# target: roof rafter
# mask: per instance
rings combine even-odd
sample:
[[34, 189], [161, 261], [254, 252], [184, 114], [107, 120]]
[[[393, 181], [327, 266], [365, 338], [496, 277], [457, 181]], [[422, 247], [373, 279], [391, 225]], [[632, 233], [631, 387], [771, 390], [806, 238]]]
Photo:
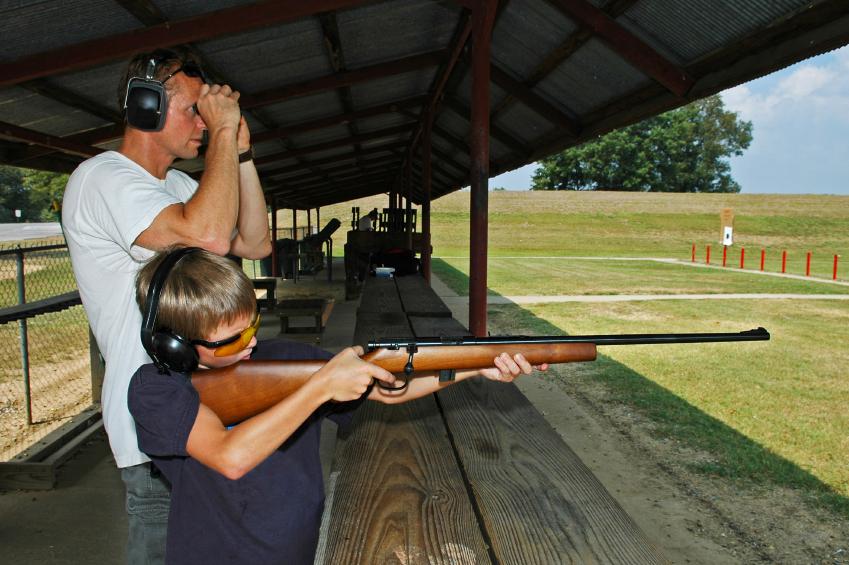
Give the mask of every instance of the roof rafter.
[[243, 95], [240, 99], [240, 106], [245, 109], [280, 102], [288, 99], [369, 81], [437, 65], [445, 56], [445, 50], [434, 51], [377, 64], [357, 69], [329, 75], [271, 89], [251, 95]]
[[370, 2], [367, 0], [313, 0], [306, 2], [299, 0], [266, 0], [249, 5], [233, 7], [179, 20], [175, 20], [146, 28], [99, 38], [31, 55], [0, 64], [0, 86], [9, 86], [30, 80], [56, 74], [78, 70], [129, 57], [135, 53], [229, 35], [257, 28], [280, 24], [318, 13], [354, 7]]
[[679, 97], [683, 97], [692, 87], [695, 81], [685, 70], [672, 63], [641, 39], [618, 23], [609, 15], [585, 0], [547, 0], [579, 25], [586, 28], [613, 49], [617, 54]]

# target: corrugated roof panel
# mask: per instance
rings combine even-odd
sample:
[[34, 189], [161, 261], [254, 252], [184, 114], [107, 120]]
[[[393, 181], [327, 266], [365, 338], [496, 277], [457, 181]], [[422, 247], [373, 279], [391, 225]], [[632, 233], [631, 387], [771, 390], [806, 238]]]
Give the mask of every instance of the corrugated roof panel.
[[575, 24], [549, 3], [530, 0], [512, 0], [499, 19], [494, 30], [491, 50], [493, 61], [512, 75], [520, 79], [525, 79], [530, 71], [577, 29]]
[[3, 121], [25, 128], [56, 136], [63, 136], [81, 132], [108, 124], [103, 120], [85, 112], [31, 92], [21, 87], [16, 87], [0, 91], [0, 113]]
[[399, 126], [408, 123], [412, 120], [411, 116], [405, 115], [398, 113], [388, 113], [367, 118], [356, 120], [357, 127], [361, 133]]
[[282, 85], [297, 83], [309, 79], [331, 75], [333, 71], [323, 44], [323, 37], [318, 20], [314, 18], [306, 18], [281, 26], [255, 30], [248, 33], [229, 36], [199, 44], [200, 49], [214, 67], [245, 91], [253, 93]]
[[361, 108], [390, 102], [407, 98], [426, 94], [432, 82], [436, 72], [436, 66], [423, 71], [410, 72], [394, 75], [379, 79], [357, 84], [350, 87], [352, 101], [357, 108]]
[[320, 129], [292, 136], [286, 140], [295, 147], [306, 147], [326, 142], [345, 138], [350, 136], [347, 126], [341, 125], [334, 126]]
[[646, 84], [650, 80], [597, 39], [592, 39], [585, 44], [571, 57], [562, 63], [533, 89], [555, 107], [582, 115]]
[[236, 6], [255, 3], [255, 0], [204, 0], [200, 3], [195, 0], [155, 0], [154, 4], [165, 17], [171, 20], [180, 19], [216, 11]]
[[316, 94], [298, 97], [262, 107], [262, 115], [281, 126], [295, 124], [342, 113], [342, 109], [336, 91], [325, 91]]
[[407, 0], [366, 5], [359, 8], [338, 12], [336, 16], [344, 58], [347, 68], [357, 68], [445, 47], [449, 42], [456, 28], [460, 7], [452, 2], [434, 2], [430, 0]]
[[[61, 2], [52, 2], [24, 0], [12, 3], [6, 2], [0, 10], [0, 35], [3, 39], [3, 48], [0, 52], [0, 61], [5, 62], [11, 61], [33, 54], [56, 49], [85, 41], [125, 32], [143, 27], [137, 19], [112, 0], [69, 0]], [[103, 25], [108, 21], [108, 27]]]
[[[455, 96], [464, 103], [466, 107], [471, 107], [471, 83], [472, 81], [471, 72], [465, 72], [456, 89]], [[497, 84], [490, 82], [490, 107], [493, 108], [502, 102], [503, 99], [507, 97], [507, 92], [500, 88]]]
[[496, 117], [495, 123], [511, 133], [515, 137], [529, 146], [533, 142], [556, 129], [557, 127], [538, 113], [520, 103], [514, 103]]
[[685, 65], [725, 45], [769, 24], [778, 18], [811, 4], [810, 0], [748, 0], [744, 2], [730, 2], [726, 0], [642, 0], [632, 7], [618, 20], [622, 25], [665, 54], [675, 53], [674, 62]]
[[94, 102], [115, 112], [122, 112], [124, 94], [123, 90], [119, 100], [118, 90], [126, 69], [128, 60], [120, 60], [109, 64], [45, 79], [48, 84], [54, 84], [83, 98]]

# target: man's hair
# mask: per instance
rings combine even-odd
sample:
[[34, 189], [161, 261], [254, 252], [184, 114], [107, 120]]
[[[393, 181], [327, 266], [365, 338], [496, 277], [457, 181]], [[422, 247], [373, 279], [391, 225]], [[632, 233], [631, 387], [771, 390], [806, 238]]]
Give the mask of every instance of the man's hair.
[[[202, 250], [185, 255], [169, 272], [160, 293], [154, 331], [165, 328], [187, 339], [206, 339], [223, 324], [228, 324], [244, 316], [252, 316], [256, 310], [256, 301], [253, 283], [233, 260]], [[136, 283], [136, 300], [141, 310], [145, 313], [148, 290], [156, 269], [172, 249], [156, 254], [138, 273]]]
[[[137, 54], [129, 62], [117, 90], [119, 112], [123, 114], [128, 84], [130, 80], [135, 77], [145, 78], [150, 60], [153, 59], [156, 63], [153, 79], [161, 81], [184, 63], [190, 61], [200, 65], [195, 55], [186, 48], [178, 46], [170, 49], [158, 49]], [[170, 80], [165, 84], [166, 92], [171, 93], [175, 83]]]

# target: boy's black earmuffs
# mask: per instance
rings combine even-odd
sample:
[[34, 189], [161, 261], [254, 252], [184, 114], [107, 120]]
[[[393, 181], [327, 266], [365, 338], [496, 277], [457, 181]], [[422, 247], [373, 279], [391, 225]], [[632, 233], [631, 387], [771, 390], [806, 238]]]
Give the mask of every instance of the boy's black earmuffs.
[[171, 370], [183, 373], [188, 373], [197, 369], [199, 359], [197, 351], [190, 341], [166, 328], [156, 329], [156, 320], [160, 296], [163, 287], [171, 270], [185, 257], [192, 253], [200, 251], [198, 247], [187, 247], [178, 249], [168, 254], [157, 268], [151, 280], [145, 303], [141, 331], [141, 340], [144, 348], [159, 370], [166, 373]]
[[163, 128], [167, 113], [168, 101], [164, 83], [154, 79], [157, 62], [152, 57], [147, 66], [145, 77], [132, 77], [128, 82], [124, 105], [124, 110], [127, 123], [134, 128], [144, 131], [159, 131]]

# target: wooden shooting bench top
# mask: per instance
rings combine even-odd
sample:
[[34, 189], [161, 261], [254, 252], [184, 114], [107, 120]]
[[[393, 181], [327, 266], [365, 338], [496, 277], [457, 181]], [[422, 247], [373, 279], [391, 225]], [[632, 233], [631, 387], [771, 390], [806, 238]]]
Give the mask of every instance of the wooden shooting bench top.
[[[329, 521], [323, 529], [317, 563], [348, 563], [665, 563], [664, 558], [589, 470], [514, 385], [477, 379], [451, 386], [435, 395], [393, 407], [370, 401], [359, 410], [351, 429], [339, 439], [330, 476], [328, 501]], [[355, 331], [355, 343], [364, 343], [378, 337], [420, 337], [469, 335], [465, 327], [449, 316], [409, 316], [402, 310], [374, 311], [374, 304], [396, 305], [389, 295], [393, 279], [367, 280]], [[367, 297], [373, 292], [379, 297], [373, 301]]]

